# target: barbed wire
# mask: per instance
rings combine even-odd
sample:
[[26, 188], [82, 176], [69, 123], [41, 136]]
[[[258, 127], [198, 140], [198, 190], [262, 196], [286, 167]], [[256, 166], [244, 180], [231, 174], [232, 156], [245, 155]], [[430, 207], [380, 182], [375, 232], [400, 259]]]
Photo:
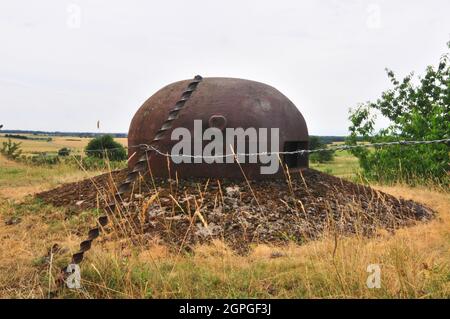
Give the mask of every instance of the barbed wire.
[[[185, 157], [194, 159], [197, 158], [212, 159], [219, 158], [250, 156], [288, 155], [299, 154], [299, 155], [323, 152], [329, 152], [349, 150], [359, 148], [379, 147], [395, 145], [422, 145], [442, 143], [450, 143], [450, 138], [446, 139], [428, 140], [408, 140], [386, 142], [370, 143], [358, 144], [350, 145], [346, 144], [323, 148], [315, 149], [305, 149], [290, 151], [264, 152], [250, 153], [230, 153], [218, 155], [201, 155], [179, 154], [172, 155], [148, 144], [140, 144], [128, 146], [124, 146], [124, 148], [132, 149], [133, 148], [139, 148], [145, 151], [153, 151], [162, 156], [169, 157]], [[86, 150], [85, 153], [102, 152], [106, 152], [120, 149], [122, 148], [110, 148], [108, 149]]]
[[298, 154], [300, 155], [321, 152], [340, 151], [347, 150], [364, 147], [364, 148], [373, 147], [378, 147], [394, 145], [411, 145], [445, 143], [449, 143], [450, 139], [440, 139], [438, 140], [416, 141], [400, 141], [386, 142], [372, 143], [349, 145], [340, 145], [332, 147], [326, 148], [289, 151], [266, 152], [250, 153], [231, 153], [219, 155], [210, 155], [206, 156], [200, 155], [178, 154], [174, 155], [163, 152], [153, 146], [144, 144], [147, 148], [144, 150], [149, 150], [154, 151], [160, 155], [167, 157], [177, 157], [200, 158], [210, 159], [219, 158], [233, 157], [237, 156], [242, 157], [251, 156], [255, 156], [282, 155], [289, 155]]
[[[435, 140], [407, 141], [395, 141], [389, 142], [369, 143], [349, 145], [347, 144], [315, 149], [309, 149], [290, 151], [267, 152], [251, 153], [231, 153], [219, 155], [206, 155], [208, 156], [199, 155], [179, 154], [173, 155], [163, 151], [149, 144], [140, 144], [128, 146], [124, 146], [125, 149], [139, 148], [145, 151], [153, 151], [165, 157], [178, 157], [201, 158], [206, 158], [210, 159], [217, 158], [222, 158], [238, 156], [249, 156], [272, 155], [279, 155], [308, 154], [322, 152], [344, 151], [352, 149], [364, 147], [364, 148], [388, 146], [393, 145], [422, 145], [444, 143], [450, 143], [450, 138], [446, 138]], [[101, 152], [105, 152], [123, 149], [119, 147], [112, 148], [91, 150], [85, 150], [86, 153]]]
[[[147, 151], [154, 151], [159, 154], [163, 156], [182, 156], [196, 158], [204, 157], [208, 158], [212, 158], [234, 156], [238, 155], [243, 156], [251, 156], [264, 155], [277, 154], [282, 155], [293, 154], [312, 153], [326, 151], [332, 151], [347, 150], [357, 148], [366, 147], [364, 148], [373, 147], [377, 147], [393, 145], [411, 145], [445, 143], [450, 143], [450, 139], [437, 139], [439, 140], [411, 141], [398, 141], [386, 142], [370, 143], [350, 145], [347, 144], [324, 148], [316, 149], [309, 149], [290, 151], [269, 152], [249, 153], [240, 153], [220, 155], [207, 156], [197, 155], [189, 155], [183, 154], [171, 155], [158, 149], [153, 146], [146, 144], [141, 144], [129, 146], [124, 146], [124, 148], [140, 148]], [[107, 151], [118, 150], [122, 148], [107, 148], [109, 149], [85, 150], [85, 152], [103, 152]]]

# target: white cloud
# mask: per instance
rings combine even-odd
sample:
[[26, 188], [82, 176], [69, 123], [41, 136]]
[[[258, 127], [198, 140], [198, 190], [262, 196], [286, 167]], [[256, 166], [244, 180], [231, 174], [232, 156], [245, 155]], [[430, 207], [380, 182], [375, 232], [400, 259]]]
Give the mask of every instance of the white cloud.
[[[267, 83], [276, 87], [293, 101], [304, 115], [312, 134], [345, 134], [348, 126], [347, 110], [358, 103], [377, 98], [389, 85], [383, 67], [390, 67], [402, 76], [410, 71], [422, 72], [426, 65], [436, 63], [449, 39], [450, 21], [446, 16], [450, 8], [449, 1], [304, 1], [211, 1], [207, 0], [177, 1], [62, 1], [58, 0], [26, 1], [8, 1], [0, 4], [0, 99], [1, 121], [6, 128], [25, 129], [95, 131], [97, 118], [101, 120], [103, 131], [126, 132], [132, 116], [142, 102], [157, 90], [168, 83], [200, 74], [204, 76], [226, 76], [246, 78]], [[70, 28], [67, 22], [70, 14], [67, 10], [72, 3], [81, 9], [80, 28]]]

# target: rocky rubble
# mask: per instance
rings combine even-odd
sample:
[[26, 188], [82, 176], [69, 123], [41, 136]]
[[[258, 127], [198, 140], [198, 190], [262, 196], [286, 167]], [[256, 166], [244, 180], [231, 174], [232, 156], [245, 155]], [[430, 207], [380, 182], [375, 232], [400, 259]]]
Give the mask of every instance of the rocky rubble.
[[[251, 181], [249, 186], [245, 181], [214, 180], [204, 179], [143, 181], [139, 186], [140, 192], [133, 195], [131, 200], [126, 203], [123, 214], [134, 222], [127, 224], [136, 226], [131, 233], [142, 232], [151, 238], [157, 238], [168, 244], [187, 246], [216, 239], [222, 239], [238, 251], [245, 251], [251, 243], [267, 243], [280, 244], [290, 241], [301, 243], [319, 237], [325, 233], [373, 235], [380, 228], [390, 231], [422, 221], [430, 220], [434, 214], [432, 210], [412, 201], [399, 199], [366, 186], [353, 183], [310, 169], [306, 169], [289, 180]], [[44, 201], [59, 206], [70, 206], [76, 209], [86, 209], [100, 206], [105, 202], [101, 199], [114, 190], [114, 185], [124, 178], [126, 171], [117, 171], [77, 183], [67, 184], [50, 191], [36, 195]]]

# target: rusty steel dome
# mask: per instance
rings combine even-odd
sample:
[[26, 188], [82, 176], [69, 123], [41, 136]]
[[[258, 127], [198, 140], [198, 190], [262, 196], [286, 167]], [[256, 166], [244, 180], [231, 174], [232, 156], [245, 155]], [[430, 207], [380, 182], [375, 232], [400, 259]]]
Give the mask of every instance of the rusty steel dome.
[[[183, 80], [168, 85], [161, 89], [149, 98], [138, 110], [132, 120], [128, 134], [129, 156], [129, 166], [131, 170], [145, 152], [136, 146], [143, 144], [151, 145], [164, 153], [170, 153], [172, 148], [179, 141], [171, 139], [171, 134], [175, 128], [185, 128], [192, 133], [192, 143], [195, 143], [194, 120], [202, 120], [202, 132], [209, 127], [216, 127], [223, 131], [227, 128], [256, 128], [279, 129], [279, 151], [290, 151], [308, 148], [308, 132], [306, 123], [302, 115], [295, 105], [285, 96], [276, 89], [268, 85], [253, 81], [235, 78], [222, 78], [218, 77], [202, 78], [198, 76], [193, 80]], [[171, 157], [166, 157], [151, 150], [148, 154], [148, 162], [153, 176], [164, 177], [175, 177], [175, 171], [179, 178], [204, 177], [242, 179], [244, 173], [249, 179], [270, 178], [284, 177], [283, 167], [279, 165], [277, 171], [273, 174], [261, 174], [262, 163], [217, 163], [175, 163]], [[308, 155], [288, 154], [280, 156], [282, 161], [292, 170], [308, 167]], [[201, 141], [203, 148], [209, 141]], [[271, 150], [269, 138], [269, 145], [267, 150]], [[249, 151], [249, 144], [245, 148]], [[246, 140], [247, 144], [251, 142]]]

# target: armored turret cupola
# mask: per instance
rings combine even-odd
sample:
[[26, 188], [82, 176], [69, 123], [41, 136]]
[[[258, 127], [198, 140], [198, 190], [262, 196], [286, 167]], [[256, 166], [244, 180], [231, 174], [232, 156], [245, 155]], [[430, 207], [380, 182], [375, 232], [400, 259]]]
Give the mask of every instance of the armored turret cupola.
[[[138, 110], [131, 123], [128, 136], [129, 154], [129, 166], [131, 170], [139, 160], [146, 156], [153, 176], [165, 177], [170, 176], [174, 177], [176, 173], [179, 178], [204, 177], [241, 179], [245, 176], [251, 179], [277, 178], [285, 176], [283, 171], [287, 166], [291, 171], [309, 167], [307, 154], [294, 153], [288, 154], [277, 153], [308, 149], [308, 130], [302, 114], [290, 100], [276, 89], [268, 85], [253, 81], [234, 78], [202, 78], [198, 76], [191, 80], [184, 80], [167, 85], [149, 98]], [[142, 145], [150, 146], [146, 155]]]

